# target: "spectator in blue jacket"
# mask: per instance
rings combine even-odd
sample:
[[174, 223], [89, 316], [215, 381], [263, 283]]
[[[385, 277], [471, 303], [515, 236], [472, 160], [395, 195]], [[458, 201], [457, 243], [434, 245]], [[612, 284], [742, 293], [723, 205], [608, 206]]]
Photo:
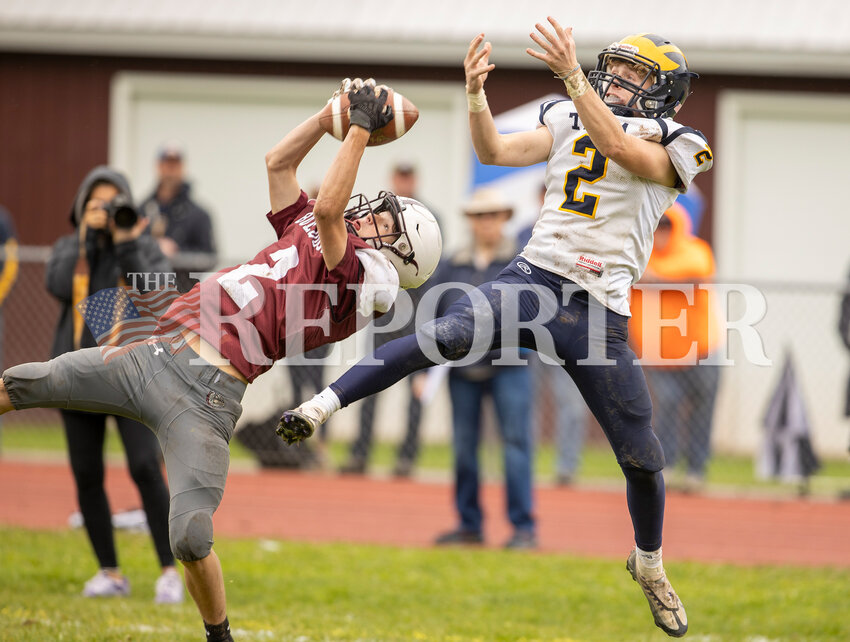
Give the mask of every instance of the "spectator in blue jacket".
[[[551, 404], [541, 404], [550, 410], [543, 416], [539, 411], [535, 419], [535, 434], [542, 437], [550, 426], [554, 427], [554, 440], [556, 453], [555, 468], [555, 483], [560, 486], [570, 485], [575, 481], [584, 444], [589, 411], [573, 379], [563, 367], [545, 362], [541, 354], [532, 352], [528, 357], [532, 372], [534, 396], [539, 402], [547, 393], [551, 398]], [[531, 238], [533, 228], [532, 224], [518, 231], [518, 248], [522, 250]], [[546, 193], [545, 184], [541, 184], [539, 192], [539, 200], [541, 207]]]
[[[486, 396], [492, 398], [504, 447], [504, 468], [508, 517], [513, 527], [513, 534], [506, 544], [506, 548], [528, 549], [537, 547], [533, 509], [532, 473], [533, 443], [530, 424], [531, 410], [531, 378], [528, 366], [494, 366], [491, 361], [499, 355], [495, 350], [474, 364], [449, 369], [448, 382], [452, 405], [455, 503], [459, 519], [459, 527], [439, 536], [436, 541], [438, 545], [461, 544], [479, 544], [483, 542], [478, 453], [482, 424], [482, 404]], [[457, 282], [474, 287], [493, 280], [518, 252], [516, 240], [504, 234], [504, 226], [513, 214], [513, 208], [500, 191], [490, 188], [482, 188], [475, 192], [463, 209], [471, 230], [471, 243], [440, 264], [429, 284], [430, 288], [439, 283]], [[457, 290], [449, 290], [440, 300], [437, 313], [438, 318], [462, 293]]]

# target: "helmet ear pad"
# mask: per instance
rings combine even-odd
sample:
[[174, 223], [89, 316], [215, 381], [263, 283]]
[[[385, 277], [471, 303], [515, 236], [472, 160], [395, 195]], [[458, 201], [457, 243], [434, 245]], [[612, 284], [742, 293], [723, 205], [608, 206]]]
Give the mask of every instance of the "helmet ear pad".
[[690, 74], [667, 74], [666, 82], [646, 92], [645, 97], [639, 99], [639, 103], [645, 111], [658, 113], [658, 117], [672, 118], [690, 93]]
[[424, 283], [435, 271], [441, 257], [442, 245], [441, 231], [435, 217], [426, 206], [419, 201], [408, 197], [395, 197], [400, 205], [398, 220], [399, 229], [401, 233], [394, 243], [380, 249], [387, 255], [399, 274], [400, 286], [405, 289], [418, 287]]

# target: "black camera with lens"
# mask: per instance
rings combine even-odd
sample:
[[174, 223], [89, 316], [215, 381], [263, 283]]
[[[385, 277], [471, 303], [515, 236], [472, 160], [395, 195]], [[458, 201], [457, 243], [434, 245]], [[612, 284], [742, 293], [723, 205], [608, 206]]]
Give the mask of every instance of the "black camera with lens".
[[120, 193], [109, 203], [104, 208], [110, 220], [114, 220], [116, 227], [123, 229], [130, 229], [138, 222], [139, 215], [130, 198]]

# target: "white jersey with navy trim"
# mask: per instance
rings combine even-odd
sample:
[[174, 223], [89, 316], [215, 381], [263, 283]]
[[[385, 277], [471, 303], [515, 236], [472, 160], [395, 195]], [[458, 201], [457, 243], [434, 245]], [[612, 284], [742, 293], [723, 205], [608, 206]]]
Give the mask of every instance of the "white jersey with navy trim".
[[545, 174], [546, 192], [540, 215], [522, 255], [534, 265], [572, 280], [613, 311], [629, 317], [629, 290], [645, 270], [652, 248], [654, 231], [663, 212], [673, 204], [679, 192], [685, 192], [695, 176], [711, 167], [713, 156], [704, 136], [700, 132], [666, 119], [617, 117], [628, 134], [660, 143], [664, 146], [679, 176], [678, 187], [671, 188], [634, 175], [596, 151], [571, 100], [545, 102], [541, 107], [540, 122], [549, 129], [554, 139]]

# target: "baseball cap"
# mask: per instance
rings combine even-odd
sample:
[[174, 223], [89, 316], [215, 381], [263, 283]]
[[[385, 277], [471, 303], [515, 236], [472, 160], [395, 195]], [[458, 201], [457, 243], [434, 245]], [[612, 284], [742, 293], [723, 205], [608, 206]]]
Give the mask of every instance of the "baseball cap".
[[403, 160], [399, 161], [394, 165], [393, 170], [396, 173], [406, 175], [414, 174], [417, 171], [415, 166], [411, 161]]
[[176, 143], [166, 143], [161, 146], [158, 151], [157, 157], [160, 161], [167, 160], [183, 160], [184, 153], [182, 147]]

